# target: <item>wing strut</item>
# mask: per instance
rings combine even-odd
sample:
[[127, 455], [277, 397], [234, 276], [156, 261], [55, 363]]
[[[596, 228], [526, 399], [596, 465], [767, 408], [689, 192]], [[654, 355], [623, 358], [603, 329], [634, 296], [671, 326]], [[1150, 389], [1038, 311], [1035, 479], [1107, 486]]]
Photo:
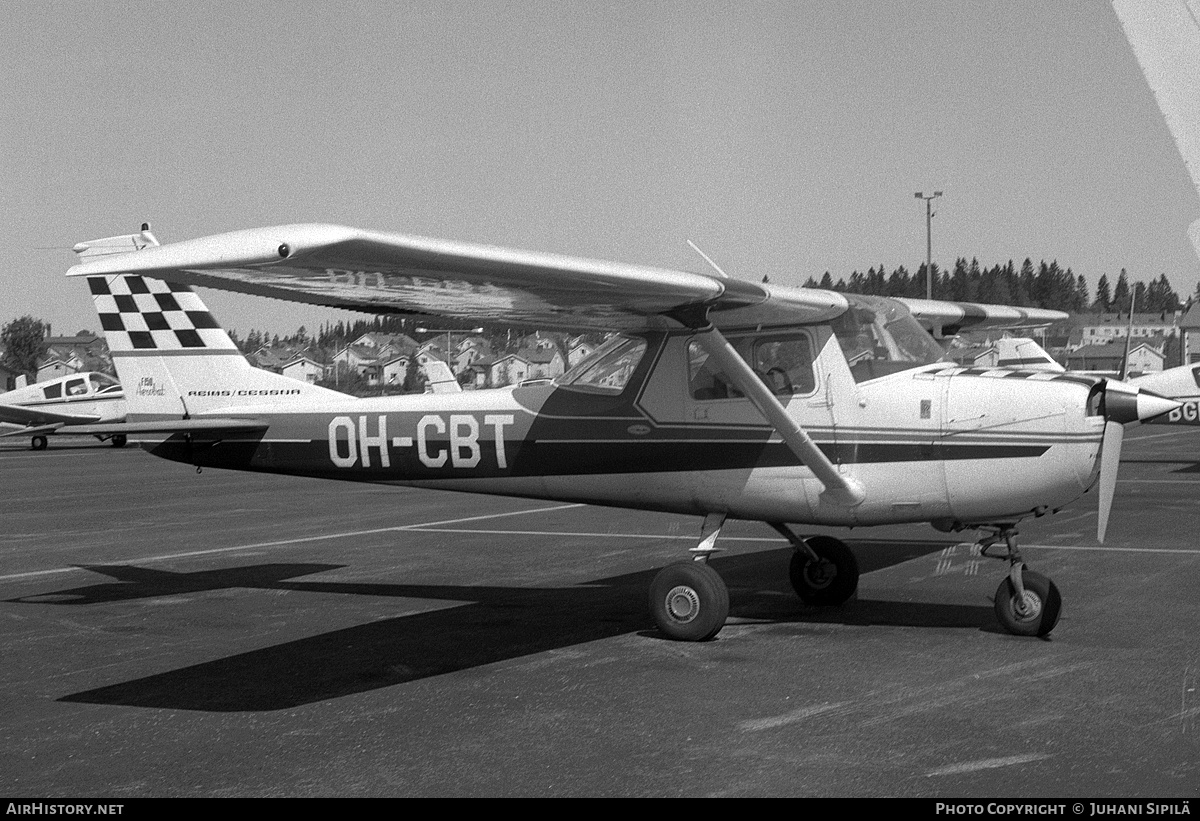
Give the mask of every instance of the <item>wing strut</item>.
[[860, 484], [852, 478], [839, 473], [837, 468], [825, 455], [744, 360], [716, 328], [695, 335], [695, 339], [723, 370], [737, 388], [753, 403], [802, 463], [812, 471], [825, 487], [824, 495], [838, 505], [855, 506], [863, 501], [865, 494]]

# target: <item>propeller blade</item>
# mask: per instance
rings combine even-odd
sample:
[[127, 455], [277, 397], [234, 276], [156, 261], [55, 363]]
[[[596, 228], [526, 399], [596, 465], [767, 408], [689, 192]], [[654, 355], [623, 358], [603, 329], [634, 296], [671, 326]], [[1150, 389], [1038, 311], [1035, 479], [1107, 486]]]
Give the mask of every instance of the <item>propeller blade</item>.
[[1114, 495], [1120, 459], [1124, 429], [1122, 423], [1110, 421], [1105, 424], [1100, 462], [1097, 536], [1100, 543], [1104, 542], [1110, 512]]

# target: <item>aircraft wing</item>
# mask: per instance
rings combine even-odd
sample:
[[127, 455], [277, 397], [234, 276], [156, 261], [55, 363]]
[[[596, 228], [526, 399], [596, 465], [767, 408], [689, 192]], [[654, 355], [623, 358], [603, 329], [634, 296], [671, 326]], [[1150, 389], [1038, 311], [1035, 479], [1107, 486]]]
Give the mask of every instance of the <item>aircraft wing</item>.
[[11, 424], [27, 426], [54, 425], [70, 425], [83, 424], [100, 420], [99, 416], [91, 414], [72, 414], [55, 411], [41, 410], [35, 407], [15, 405], [0, 404], [0, 422]]
[[964, 302], [901, 298], [897, 300], [906, 305], [918, 321], [936, 336], [953, 336], [964, 330], [1043, 327], [1068, 318], [1068, 314], [1062, 311]]
[[843, 313], [848, 305], [838, 293], [811, 289], [778, 288], [703, 274], [318, 224], [299, 224], [239, 231], [113, 255], [92, 256], [88, 242], [75, 246], [83, 261], [68, 270], [69, 277], [135, 273], [169, 281], [367, 312], [427, 315], [568, 330], [629, 330], [669, 326], [668, 318], [689, 325], [702, 325], [709, 309], [715, 323], [724, 310], [741, 321], [788, 324], [822, 321]]
[[[1200, 0], [1114, 0], [1113, 6], [1146, 80], [1153, 93], [1191, 178], [1200, 194], [1200, 95], [1197, 91], [1200, 87]], [[1196, 251], [1200, 255], [1200, 218], [1190, 225], [1189, 234]]]

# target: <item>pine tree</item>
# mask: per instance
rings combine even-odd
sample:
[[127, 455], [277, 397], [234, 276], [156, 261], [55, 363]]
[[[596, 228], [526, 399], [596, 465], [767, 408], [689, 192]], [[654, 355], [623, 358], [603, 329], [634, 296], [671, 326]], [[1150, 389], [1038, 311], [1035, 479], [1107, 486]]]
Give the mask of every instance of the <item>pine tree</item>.
[[1112, 303], [1112, 310], [1119, 312], [1125, 312], [1129, 310], [1131, 297], [1130, 287], [1126, 270], [1122, 268], [1119, 275], [1117, 284], [1114, 289]]
[[1111, 311], [1112, 297], [1107, 274], [1102, 274], [1097, 285], [1095, 301], [1093, 303], [1093, 308], [1097, 311], [1103, 313]]

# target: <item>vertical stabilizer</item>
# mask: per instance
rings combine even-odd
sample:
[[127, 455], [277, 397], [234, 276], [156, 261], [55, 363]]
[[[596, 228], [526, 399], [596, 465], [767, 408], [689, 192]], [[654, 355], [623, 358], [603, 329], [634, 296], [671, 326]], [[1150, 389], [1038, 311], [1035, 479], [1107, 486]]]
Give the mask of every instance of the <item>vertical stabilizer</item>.
[[120, 380], [124, 386], [129, 420], [166, 417], [185, 418], [195, 414], [270, 406], [282, 410], [315, 400], [346, 399], [346, 395], [252, 367], [197, 294], [188, 287], [138, 275], [121, 274], [86, 278]]

